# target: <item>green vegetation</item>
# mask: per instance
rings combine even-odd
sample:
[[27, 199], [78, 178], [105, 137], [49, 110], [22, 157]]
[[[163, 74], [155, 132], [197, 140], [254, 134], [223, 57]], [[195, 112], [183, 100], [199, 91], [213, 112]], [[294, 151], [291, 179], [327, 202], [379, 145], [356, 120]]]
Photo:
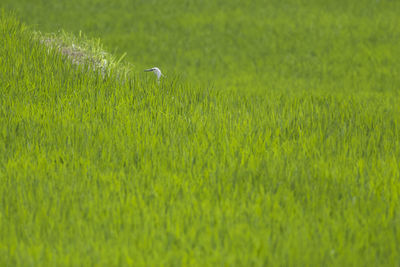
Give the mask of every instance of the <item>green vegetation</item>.
[[78, 35], [80, 31], [93, 38], [101, 38], [107, 50], [119, 56], [126, 52], [126, 59], [136, 66], [137, 70], [155, 66], [166, 72], [172, 72], [206, 86], [211, 82], [219, 89], [250, 90], [311, 90], [344, 91], [388, 90], [398, 89], [400, 85], [399, 41], [400, 37], [400, 2], [386, 0], [254, 0], [244, 3], [240, 0], [203, 0], [199, 1], [179, 0], [115, 0], [111, 1], [95, 0], [46, 1], [41, 0], [2, 0], [2, 6], [15, 10], [29, 25], [33, 25], [43, 32], [57, 32], [60, 28]]
[[[69, 265], [136, 266], [395, 266], [400, 265], [400, 107], [399, 18], [400, 4], [395, 1], [252, 1], [250, 5], [237, 1], [162, 1], [107, 1], [95, 0], [67, 1], [3, 0], [2, 7], [15, 10], [22, 20], [34, 28], [27, 27], [6, 11], [1, 14], [0, 25], [0, 266], [65, 266]], [[157, 85], [154, 75], [143, 73], [143, 67], [159, 66], [168, 75]]]

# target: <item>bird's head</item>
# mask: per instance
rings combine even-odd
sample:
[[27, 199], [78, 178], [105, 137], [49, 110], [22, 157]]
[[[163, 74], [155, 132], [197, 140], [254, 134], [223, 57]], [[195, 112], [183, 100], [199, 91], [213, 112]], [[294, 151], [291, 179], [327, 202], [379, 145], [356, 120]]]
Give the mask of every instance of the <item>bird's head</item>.
[[160, 70], [159, 68], [155, 67], [152, 68], [144, 70], [146, 72], [153, 72], [157, 77], [157, 79], [160, 79], [161, 75], [162, 77], [163, 75]]

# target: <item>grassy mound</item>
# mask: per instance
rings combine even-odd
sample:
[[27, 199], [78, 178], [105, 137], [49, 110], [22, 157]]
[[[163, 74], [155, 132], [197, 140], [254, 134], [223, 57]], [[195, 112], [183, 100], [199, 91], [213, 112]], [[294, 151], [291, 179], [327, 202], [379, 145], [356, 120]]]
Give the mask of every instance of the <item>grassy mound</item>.
[[[89, 68], [90, 64], [102, 64], [101, 60], [96, 61], [97, 52], [90, 56], [87, 51], [103, 51], [94, 42], [81, 52], [91, 60], [77, 63], [58, 48], [74, 49], [69, 44], [53, 47], [42, 42], [45, 35], [37, 36], [14, 18], [3, 13], [0, 22], [0, 220], [0, 266], [28, 265], [179, 266], [257, 266], [396, 265], [399, 261], [399, 195], [400, 117], [399, 98], [396, 92], [353, 94], [270, 91], [261, 93], [223, 92], [209, 88], [198, 88], [169, 76], [158, 85], [153, 77], [142, 75], [132, 67], [114, 60], [115, 65], [105, 66], [107, 75], [99, 68]], [[91, 42], [77, 38], [80, 48]], [[73, 40], [58, 35], [51, 40]]]

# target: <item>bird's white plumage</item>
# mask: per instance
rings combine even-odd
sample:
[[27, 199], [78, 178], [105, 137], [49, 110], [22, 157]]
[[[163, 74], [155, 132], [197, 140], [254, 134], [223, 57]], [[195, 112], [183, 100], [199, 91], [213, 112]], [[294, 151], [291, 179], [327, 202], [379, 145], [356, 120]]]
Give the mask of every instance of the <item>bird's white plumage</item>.
[[157, 80], [159, 81], [161, 77], [162, 75], [163, 77], [163, 75], [160, 70], [160, 69], [156, 67], [152, 67], [154, 68], [144, 70], [147, 72], [152, 72], [157, 76]]

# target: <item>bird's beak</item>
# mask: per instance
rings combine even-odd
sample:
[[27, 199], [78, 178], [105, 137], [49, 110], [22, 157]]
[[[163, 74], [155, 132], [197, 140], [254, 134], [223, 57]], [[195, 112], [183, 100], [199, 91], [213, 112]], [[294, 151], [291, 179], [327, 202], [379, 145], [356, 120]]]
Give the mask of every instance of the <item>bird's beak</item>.
[[152, 69], [146, 69], [143, 71], [148, 72], [152, 71]]

